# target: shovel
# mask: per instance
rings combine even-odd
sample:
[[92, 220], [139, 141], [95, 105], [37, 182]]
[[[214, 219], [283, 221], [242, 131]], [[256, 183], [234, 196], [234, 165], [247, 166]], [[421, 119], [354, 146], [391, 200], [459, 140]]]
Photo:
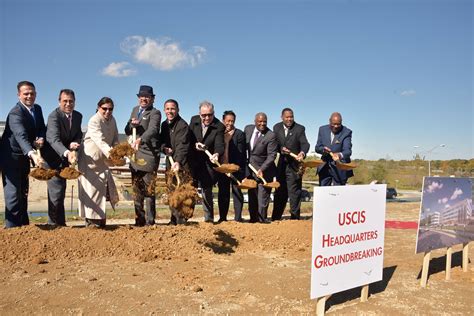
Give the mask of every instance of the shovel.
[[[302, 161], [304, 167], [309, 168], [317, 167], [325, 163], [324, 162], [324, 161], [317, 159], [319, 160], [314, 160]], [[289, 155], [297, 160], [297, 155], [293, 153], [290, 153]]]
[[351, 170], [357, 167], [357, 165], [356, 164], [352, 162], [348, 163], [344, 163], [336, 161], [336, 167], [341, 170]]
[[74, 150], [72, 151], [76, 157], [74, 158], [76, 158], [73, 163], [71, 163], [70, 167], [66, 167], [61, 170], [59, 174], [60, 177], [71, 180], [76, 179], [82, 174], [81, 172], [77, 170], [77, 158], [76, 153], [78, 153]]
[[[37, 167], [32, 169], [29, 175], [38, 180], [42, 180], [45, 181], [50, 179], [56, 175], [56, 170], [49, 169], [45, 169], [40, 165]], [[37, 155], [41, 158], [41, 153], [39, 148], [37, 148], [36, 151]]]
[[[228, 164], [221, 165], [217, 160], [216, 162], [217, 168], [214, 169], [217, 171], [223, 173], [237, 183], [239, 189], [253, 189], [257, 187], [257, 186], [256, 182], [249, 179], [247, 180], [243, 180], [243, 182], [239, 181], [232, 173], [238, 171], [239, 169], [235, 170], [235, 168], [226, 168], [226, 166], [232, 166]], [[213, 155], [206, 149], [205, 148], [205, 152], [208, 156], [210, 159]]]
[[[174, 175], [175, 176], [177, 180], [177, 184], [176, 187], [179, 187], [181, 182], [180, 179], [178, 172], [173, 171]], [[174, 163], [174, 158], [173, 160], [172, 156], [167, 156], [172, 166]]]
[[267, 188], [274, 188], [276, 189], [280, 187], [280, 183], [277, 181], [268, 182], [262, 177], [258, 176], [258, 172], [254, 166], [249, 163], [249, 166], [252, 171], [263, 181], [263, 186]]
[[[147, 164], [145, 160], [143, 158], [137, 159], [136, 160], [136, 155], [134, 152], [130, 158], [131, 161], [136, 164], [140, 166], [143, 166]], [[133, 144], [136, 140], [136, 127], [133, 127], [132, 130], [132, 138]]]

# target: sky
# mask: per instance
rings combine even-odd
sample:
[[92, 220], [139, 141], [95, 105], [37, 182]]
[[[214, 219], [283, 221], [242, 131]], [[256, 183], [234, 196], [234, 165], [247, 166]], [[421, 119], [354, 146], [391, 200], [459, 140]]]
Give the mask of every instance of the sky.
[[64, 0], [0, 0], [0, 120], [5, 121], [9, 111], [18, 101], [16, 84], [24, 79], [34, 82], [38, 93], [36, 102], [41, 105], [46, 117], [58, 104], [58, 92], [64, 88], [74, 89], [76, 96], [76, 109], [84, 115], [83, 126], [94, 113], [99, 99], [107, 95], [114, 100], [118, 130], [122, 133], [133, 106], [137, 105], [137, 94], [140, 85], [152, 85], [156, 95], [155, 106], [161, 110], [165, 100], [172, 98], [179, 102], [181, 116], [187, 121], [198, 112], [199, 103], [207, 99], [215, 105], [216, 116], [220, 119], [223, 111], [232, 109], [237, 115], [236, 126], [241, 129], [252, 123], [257, 112], [266, 112], [269, 128], [280, 121], [281, 110], [286, 107], [294, 109], [295, 121], [305, 126], [307, 137], [314, 152], [319, 126], [327, 124], [330, 114], [336, 111], [342, 114], [343, 124], [352, 130], [353, 159], [385, 159], [408, 160], [419, 154], [433, 160], [474, 159], [473, 60], [473, 1], [465, 0], [426, 1], [348, 0], [317, 1], [285, 0], [224, 1]]

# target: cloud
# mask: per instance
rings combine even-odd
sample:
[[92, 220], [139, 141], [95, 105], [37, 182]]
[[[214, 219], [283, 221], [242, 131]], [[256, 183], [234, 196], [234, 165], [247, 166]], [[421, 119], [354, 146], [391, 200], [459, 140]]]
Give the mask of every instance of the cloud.
[[441, 199], [438, 199], [438, 204], [445, 204], [447, 203], [449, 199], [446, 197], [445, 197]]
[[409, 97], [415, 95], [416, 95], [416, 91], [412, 89], [408, 90], [405, 90], [401, 92], [400, 93], [401, 96]]
[[440, 189], [443, 187], [443, 183], [438, 182], [434, 181], [430, 184], [429, 183], [427, 190], [426, 188], [426, 192], [431, 193], [433, 193], [435, 190]]
[[446, 203], [445, 208], [449, 208], [450, 206], [451, 205], [447, 204]]
[[147, 64], [151, 65], [155, 69], [167, 71], [184, 67], [195, 67], [200, 64], [203, 63], [207, 52], [205, 48], [200, 46], [194, 46], [187, 50], [182, 49], [179, 43], [173, 41], [169, 38], [160, 38], [156, 39], [135, 35], [137, 36], [130, 36], [125, 38], [120, 45], [122, 51], [133, 57], [136, 62]]
[[102, 70], [102, 74], [106, 76], [115, 77], [126, 77], [131, 76], [136, 74], [138, 72], [127, 62], [112, 62]]
[[456, 188], [451, 197], [450, 200], [455, 200], [458, 196], [462, 194], [463, 192], [460, 188]]

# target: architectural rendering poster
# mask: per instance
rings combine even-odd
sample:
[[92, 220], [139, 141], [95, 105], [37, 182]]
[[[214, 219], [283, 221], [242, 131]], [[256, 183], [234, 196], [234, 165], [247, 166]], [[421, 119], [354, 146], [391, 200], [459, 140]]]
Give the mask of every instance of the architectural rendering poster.
[[383, 266], [386, 194], [386, 184], [377, 184], [375, 185], [362, 185], [319, 187], [314, 187], [314, 202], [312, 240], [311, 283], [311, 298], [316, 298], [382, 280]]
[[454, 245], [468, 242], [474, 240], [474, 216], [472, 206], [472, 180], [468, 178], [456, 178], [424, 177], [419, 220], [416, 253], [425, 252]]

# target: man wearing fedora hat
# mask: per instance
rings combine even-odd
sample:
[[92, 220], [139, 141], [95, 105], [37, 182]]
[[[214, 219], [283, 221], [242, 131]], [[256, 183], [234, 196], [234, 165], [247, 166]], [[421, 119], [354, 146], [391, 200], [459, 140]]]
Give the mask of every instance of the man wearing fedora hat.
[[132, 183], [134, 194], [135, 218], [135, 225], [140, 226], [155, 224], [156, 208], [155, 192], [148, 192], [147, 189], [154, 180], [154, 174], [158, 166], [160, 157], [159, 146], [159, 135], [161, 119], [161, 112], [153, 106], [155, 96], [151, 86], [141, 85], [137, 95], [138, 99], [138, 105], [133, 108], [130, 118], [125, 128], [126, 135], [132, 135], [134, 127], [136, 130], [136, 140], [132, 143], [132, 147], [136, 150], [136, 161], [140, 160], [144, 160], [147, 164], [138, 164], [134, 161], [130, 161], [130, 166], [132, 177]]

